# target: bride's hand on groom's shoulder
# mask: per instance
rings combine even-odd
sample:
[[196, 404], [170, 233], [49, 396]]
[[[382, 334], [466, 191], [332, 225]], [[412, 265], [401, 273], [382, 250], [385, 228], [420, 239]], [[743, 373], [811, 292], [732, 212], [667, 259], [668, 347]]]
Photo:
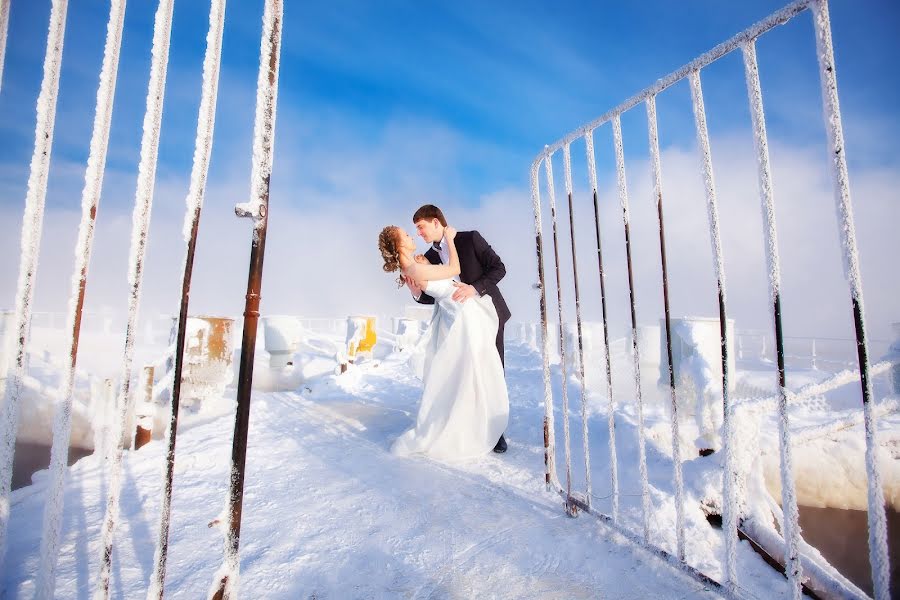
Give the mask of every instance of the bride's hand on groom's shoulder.
[[457, 230], [453, 227], [448, 225], [445, 229], [444, 232], [445, 237], [449, 240], [454, 240], [456, 236], [457, 232]]

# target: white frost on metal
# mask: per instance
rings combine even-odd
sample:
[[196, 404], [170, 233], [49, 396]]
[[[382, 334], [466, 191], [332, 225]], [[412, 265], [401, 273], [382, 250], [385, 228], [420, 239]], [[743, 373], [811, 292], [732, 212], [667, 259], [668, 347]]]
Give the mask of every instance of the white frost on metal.
[[[684, 514], [684, 488], [681, 458], [681, 448], [679, 428], [679, 417], [677, 409], [677, 399], [675, 386], [671, 385], [672, 377], [672, 362], [667, 358], [670, 377], [670, 423], [673, 454], [673, 485], [675, 492], [676, 522], [676, 554], [679, 560], [685, 561]], [[662, 211], [662, 200], [661, 165], [658, 136], [658, 129], [655, 96], [649, 96], [646, 101], [646, 106], [648, 122], [648, 133], [653, 183], [653, 197], [658, 206], [660, 236], [663, 232]], [[668, 315], [665, 323], [668, 328]]]
[[[843, 249], [845, 273], [858, 316], [857, 340], [863, 351], [860, 369], [865, 376], [869, 370], [863, 297], [857, 245], [850, 193], [847, 163], [839, 103], [828, 4], [823, 0], [815, 0], [812, 7], [826, 125], [829, 143], [830, 162], [834, 180], [840, 239]], [[873, 413], [871, 377], [863, 377], [863, 409], [865, 417], [866, 463], [868, 478], [868, 512], [870, 560], [875, 600], [887, 600], [890, 596], [890, 567], [888, 559], [887, 530], [883, 491], [877, 456], [877, 423]]]
[[[608, 407], [607, 414], [609, 440], [611, 492], [611, 516], [614, 523], [618, 522], [619, 493], [616, 438], [615, 431], [615, 404], [612, 385], [612, 371], [608, 332], [604, 321], [604, 345]], [[598, 195], [598, 189], [593, 134], [593, 129], [584, 134], [590, 185], [594, 196]], [[599, 214], [595, 214], [596, 237], [598, 258], [599, 263], [602, 251], [599, 224]], [[601, 287], [601, 294], [605, 289], [605, 274], [601, 267], [600, 271]], [[601, 295], [601, 303], [605, 307], [605, 296]]]
[[2, 90], [2, 79], [4, 67], [6, 43], [7, 39], [9, 17], [11, 0], [0, 0], [0, 90]]
[[35, 598], [48, 599], [53, 597], [62, 523], [65, 481], [72, 420], [73, 391], [77, 353], [76, 339], [80, 328], [80, 316], [91, 254], [96, 211], [100, 198], [104, 176], [126, 5], [125, 0], [114, 0], [111, 4], [102, 64], [99, 80], [93, 129], [82, 197], [82, 211], [75, 251], [75, 261], [65, 329], [69, 336], [67, 347], [70, 348], [68, 369], [63, 375], [59, 392], [60, 401], [54, 422], [50, 466], [50, 480], [44, 512], [40, 555]]
[[725, 538], [726, 554], [725, 577], [727, 586], [732, 590], [737, 585], [736, 564], [737, 530], [737, 507], [735, 495], [735, 472], [734, 423], [733, 408], [729, 400], [727, 357], [728, 322], [727, 320], [724, 264], [720, 236], [718, 209], [709, 139], [699, 71], [692, 71], [689, 76], [698, 142], [700, 149], [710, 234], [721, 309], [723, 318], [720, 326], [722, 330], [723, 382], [723, 445], [725, 453], [725, 463], [723, 473], [723, 534]]
[[[551, 345], [548, 330], [546, 303], [546, 295], [543, 257], [542, 252], [538, 252], [537, 257], [539, 282], [541, 297], [540, 303], [541, 321], [541, 346], [544, 392], [544, 405], [546, 434], [545, 479], [548, 486], [553, 485], [559, 486], [555, 465], [555, 438], [553, 402], [550, 368]], [[536, 245], [540, 244], [539, 249], [542, 249], [542, 235], [541, 203], [539, 181], [540, 160], [534, 162], [531, 169], [531, 184], [534, 218], [534, 226]]]
[[617, 175], [617, 189], [622, 211], [626, 237], [626, 259], [628, 263], [629, 290], [630, 294], [632, 326], [633, 367], [638, 421], [638, 435], [639, 469], [641, 484], [642, 520], [644, 541], [649, 543], [649, 515], [651, 508], [650, 504], [648, 474], [646, 460], [645, 438], [640, 368], [640, 351], [635, 308], [635, 295], [631, 265], [631, 256], [629, 226], [629, 209], [622, 135], [620, 118], [617, 114], [613, 119], [614, 144]]
[[[139, 165], [135, 205], [133, 214], [128, 279], [130, 290], [128, 302], [128, 313], [119, 396], [117, 401], [119, 413], [114, 425], [118, 430], [116, 440], [121, 439], [132, 402], [130, 391], [135, 334], [141, 294], [143, 267], [149, 227], [157, 162], [169, 49], [174, 0], [160, 0], [155, 17], [151, 65], [141, 145], [141, 157]], [[110, 477], [106, 511], [101, 531], [103, 553], [94, 596], [95, 600], [108, 598], [114, 532], [118, 521], [119, 511], [123, 449], [119, 447], [115, 450], [110, 469]]]
[[[780, 262], [778, 250], [773, 184], [771, 174], [764, 109], [755, 48], [755, 43], [751, 41], [742, 47], [753, 128], [758, 170], [758, 178], [764, 226], [765, 249], [768, 267], [769, 297], [771, 304], [780, 296]], [[782, 488], [782, 507], [785, 517], [783, 521], [785, 546], [786, 575], [791, 586], [793, 600], [799, 600], [802, 593], [801, 587], [803, 576], [799, 552], [799, 514], [795, 487], [786, 389], [780, 386], [780, 374], [776, 372], [779, 388], [778, 418], [781, 484]], [[776, 326], [775, 319], [780, 318], [773, 312], [773, 331]]]
[[[190, 244], [193, 230], [198, 226], [204, 197], [212, 147], [221, 59], [221, 53], [225, 13], [225, 0], [212, 0], [210, 9], [209, 27], [206, 39], [207, 46], [203, 66], [201, 96], [190, 185], [187, 197], [183, 233], [185, 243]], [[168, 459], [163, 467], [164, 491], [160, 512], [160, 522], [157, 543], [154, 555], [154, 568], [147, 594], [148, 600], [162, 599], [164, 590], [168, 540], [171, 512], [171, 481], [168, 479]], [[174, 450], [175, 429], [172, 425], [167, 430], [167, 446]], [[187, 273], [188, 250], [186, 250], [182, 263], [182, 272]], [[172, 422], [177, 418], [177, 414], [172, 414]]]
[[557, 228], [556, 203], [552, 163], [552, 156], [548, 154], [544, 163], [552, 222], [557, 291], [557, 299], [559, 334], [559, 346], [561, 378], [562, 416], [564, 439], [567, 502], [571, 495], [571, 462], [568, 393], [568, 378], [566, 358], [566, 346], [563, 333], [565, 327], [560, 272]]
[[2, 568], [7, 542], [6, 536], [10, 510], [9, 497], [11, 486], [13, 458], [18, 426], [18, 405], [26, 373], [27, 353], [32, 308], [31, 304], [36, 276], [54, 128], [67, 9], [67, 0], [54, 0], [51, 9], [42, 83], [36, 109], [35, 144], [30, 167], [22, 229], [20, 265], [17, 285], [15, 310], [17, 347], [14, 366], [11, 366], [0, 416], [0, 568]]
[[577, 352], [580, 386], [583, 451], [585, 464], [586, 490], [586, 505], [591, 506], [592, 488], [588, 426], [587, 397], [583, 340], [584, 336], [577, 271], [575, 231], [574, 230], [573, 187], [572, 181], [570, 145], [566, 144], [563, 151], [565, 174], [565, 184], [569, 199], [570, 223], [570, 236], [572, 251], [572, 261], [575, 286], [575, 295], [577, 338]]

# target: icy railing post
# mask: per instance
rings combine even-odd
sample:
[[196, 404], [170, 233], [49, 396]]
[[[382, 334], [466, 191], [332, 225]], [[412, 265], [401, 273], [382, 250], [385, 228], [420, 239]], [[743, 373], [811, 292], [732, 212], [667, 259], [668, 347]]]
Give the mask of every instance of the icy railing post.
[[774, 193], [769, 156], [765, 118], [755, 46], [754, 42], [750, 41], [742, 47], [754, 135], [758, 172], [758, 181], [764, 226], [764, 242], [768, 268], [769, 299], [773, 309], [773, 322], [775, 334], [777, 361], [779, 447], [781, 475], [783, 523], [785, 546], [786, 575], [790, 583], [794, 600], [800, 600], [803, 575], [800, 557], [799, 514], [794, 482], [788, 409], [788, 393], [786, 387], [783, 328], [781, 315], [780, 262], [778, 247]]
[[671, 433], [673, 452], [673, 485], [675, 492], [676, 522], [676, 554], [680, 561], [685, 561], [684, 516], [683, 497], [684, 493], [676, 388], [673, 365], [668, 279], [664, 225], [661, 174], [661, 166], [658, 137], [658, 129], [655, 96], [649, 96], [646, 102], [649, 142], [654, 192], [654, 200], [657, 206], [664, 307], [664, 321], [670, 394], [671, 424]]
[[74, 380], [86, 286], [92, 247], [96, 215], [103, 183], [123, 29], [126, 0], [114, 0], [111, 4], [96, 104], [94, 123], [82, 197], [82, 210], [75, 253], [75, 261], [66, 324], [69, 351], [67, 369], [60, 384], [59, 399], [54, 425], [50, 465], [50, 479], [43, 519], [43, 531], [41, 539], [40, 563], [37, 571], [36, 598], [52, 598], [54, 594], [56, 565], [58, 559], [64, 500], [63, 494], [71, 430]]
[[815, 0], [812, 5], [826, 128], [828, 136], [831, 169], [834, 181], [835, 199], [839, 223], [839, 234], [843, 252], [845, 274], [850, 290], [856, 335], [864, 415], [866, 447], [865, 455], [868, 478], [868, 519], [870, 560], [875, 600], [887, 600], [890, 596], [890, 567], [888, 559], [887, 530], [883, 490], [877, 455], [877, 423], [873, 412], [872, 389], [859, 258], [850, 193], [849, 180], [838, 93], [828, 5], [825, 0]]
[[626, 250], [626, 262], [628, 279], [632, 333], [633, 366], [638, 422], [638, 436], [639, 470], [641, 486], [642, 520], [644, 542], [649, 543], [649, 517], [650, 509], [649, 486], [646, 459], [642, 391], [640, 371], [640, 350], [638, 338], [635, 294], [632, 261], [630, 229], [630, 219], [622, 135], [620, 118], [617, 114], [613, 119], [614, 146], [617, 174], [617, 189], [622, 210]]
[[574, 224], [573, 191], [571, 164], [570, 145], [566, 144], [563, 149], [565, 185], [568, 199], [570, 237], [571, 245], [576, 314], [578, 362], [581, 398], [581, 409], [583, 449], [585, 465], [586, 487], [585, 502], [589, 508], [591, 505], [592, 491], [589, 441], [587, 417], [587, 402], [582, 319], [579, 284], [577, 267], [576, 246]]
[[209, 17], [209, 27], [206, 39], [207, 44], [203, 66], [201, 94], [190, 186], [186, 201], [186, 208], [183, 234], [186, 246], [183, 264], [182, 290], [176, 336], [170, 417], [167, 433], [167, 447], [159, 530], [154, 559], [154, 568], [147, 594], [148, 600], [162, 600], [164, 591], [170, 521], [171, 503], [179, 410], [182, 386], [182, 377], [189, 306], [189, 294], [201, 212], [205, 191], [213, 140], [225, 12], [225, 0], [212, 0]]
[[545, 278], [543, 256], [541, 209], [541, 202], [539, 184], [539, 173], [541, 158], [534, 160], [531, 170], [531, 186], [534, 217], [534, 227], [538, 274], [538, 281], [536, 285], [540, 291], [539, 309], [541, 320], [540, 326], [541, 338], [541, 351], [543, 367], [544, 399], [544, 412], [543, 431], [545, 478], [545, 484], [548, 490], [554, 485], [558, 485], [555, 463], [555, 444], [553, 398], [550, 371], [550, 341], [548, 333], [548, 325]]
[[564, 336], [564, 320], [561, 278], [559, 256], [555, 192], [552, 165], [552, 155], [548, 154], [544, 161], [547, 187], [551, 213], [554, 251], [554, 261], [556, 276], [559, 335], [558, 345], [560, 356], [562, 409], [566, 478], [566, 511], [571, 516], [576, 516], [578, 507], [572, 502], [571, 485], [571, 467], [570, 434], [568, 411], [568, 375], [566, 365], [566, 346]]
[[10, 8], [11, 0], [0, 0], [0, 90], [2, 90], [2, 80], [5, 58], [5, 52], [7, 37]]
[[[174, 0], [161, 0], [155, 16], [151, 67], [141, 143], [141, 153], [132, 223], [131, 245], [129, 255], [129, 286], [128, 311], [120, 386], [117, 403], [118, 414], [113, 426], [119, 428], [114, 433], [114, 439], [121, 440], [132, 405], [130, 388], [135, 337], [141, 294], [143, 269], [149, 228], [158, 153]], [[121, 487], [121, 474], [124, 449], [119, 446], [115, 450], [110, 467], [109, 488], [105, 517], [101, 532], [103, 552], [94, 598], [98, 600], [109, 598], [114, 532], [118, 522]]]
[[600, 283], [605, 362], [606, 387], [608, 403], [607, 415], [609, 439], [611, 492], [611, 516], [614, 523], [618, 521], [619, 490], [618, 479], [616, 438], [615, 431], [615, 404], [612, 383], [611, 357], [608, 330], [608, 326], [605, 278], [605, 273], [603, 264], [599, 209], [598, 189], [593, 134], [593, 129], [584, 134], [590, 186], [591, 186], [595, 221], [596, 245]]
[[900, 322], [893, 322], [892, 327], [894, 336], [894, 340], [890, 347], [890, 353], [893, 363], [891, 369], [891, 388], [894, 395], [900, 396]]
[[[7, 530], [10, 510], [9, 497], [11, 487], [13, 458], [18, 426], [18, 405], [27, 366], [27, 353], [35, 279], [37, 270], [54, 128], [67, 10], [67, 0], [54, 0], [52, 4], [41, 87], [37, 103], [34, 150], [31, 161], [22, 227], [21, 250], [16, 296], [16, 345], [15, 363], [10, 369], [0, 415], [0, 570], [3, 566], [7, 542]], [[8, 14], [8, 1], [4, 9]]]
[[230, 475], [230, 486], [226, 509], [228, 528], [225, 536], [224, 559], [212, 582], [208, 596], [214, 600], [237, 600], [239, 577], [239, 546], [253, 370], [267, 228], [270, 182], [273, 158], [282, 26], [283, 0], [266, 0], [263, 17], [255, 120], [250, 202], [236, 209], [239, 215], [244, 211], [255, 219], [251, 245], [250, 264], [244, 314], [244, 319]]

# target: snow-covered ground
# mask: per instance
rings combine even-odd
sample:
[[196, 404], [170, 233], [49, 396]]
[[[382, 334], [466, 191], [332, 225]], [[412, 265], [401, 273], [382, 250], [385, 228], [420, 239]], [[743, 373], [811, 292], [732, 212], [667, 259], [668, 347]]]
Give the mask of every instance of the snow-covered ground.
[[[286, 372], [272, 372], [262, 342], [258, 349], [241, 536], [241, 591], [246, 598], [538, 598], [714, 598], [714, 592], [621, 536], [590, 515], [567, 518], [560, 497], [543, 486], [543, 387], [540, 357], [529, 343], [507, 342], [507, 374], [511, 405], [508, 453], [450, 464], [394, 457], [387, 452], [392, 440], [414, 422], [421, 383], [409, 372], [405, 354], [392, 352], [392, 334], [380, 330], [375, 356], [336, 375], [334, 355], [343, 338], [335, 333], [310, 335]], [[223, 398], [211, 399], [199, 411], [183, 414], [178, 440], [166, 592], [172, 598], [203, 598], [222, 559], [222, 533], [217, 524], [226, 502], [233, 422], [234, 388], [229, 386]], [[138, 451], [126, 453], [111, 586], [114, 598], [144, 595], [152, 573], [164, 464], [164, 441], [155, 441]], [[56, 595], [65, 598], [86, 598], [93, 592], [101, 553], [100, 530], [106, 505], [107, 483], [105, 466], [96, 454], [77, 462], [68, 476]], [[724, 544], [720, 531], [710, 526], [700, 502], [721, 496], [720, 454], [696, 458], [691, 444], [698, 431], [683, 418], [687, 562], [714, 578], [722, 580]], [[0, 599], [33, 596], [48, 475], [39, 471], [33, 485], [12, 492], [7, 560], [0, 584]], [[657, 374], [649, 373], [645, 392], [651, 510], [650, 537], [656, 545], [673, 552], [675, 543], [671, 453], [665, 396], [652, 385]], [[616, 361], [617, 429], [621, 522], [632, 531], [641, 531], [636, 418], [627, 374], [629, 358], [620, 355]], [[595, 508], [609, 512], [609, 476], [606, 399], [591, 394], [588, 413]], [[787, 582], [742, 542], [738, 546], [738, 573], [742, 596], [762, 598], [788, 597]], [[762, 393], [772, 372], [763, 363], [758, 374], [748, 373], [737, 391]], [[580, 385], [573, 379], [569, 387], [572, 431], [580, 431]], [[573, 490], [584, 489], [579, 437], [573, 436]], [[114, 349], [90, 345], [86, 350], [95, 362]], [[45, 373], [40, 360], [34, 358], [31, 372]], [[558, 365], [553, 368], [557, 399], [559, 391]], [[817, 377], [795, 378], [797, 388]], [[777, 458], [777, 445], [766, 449]]]

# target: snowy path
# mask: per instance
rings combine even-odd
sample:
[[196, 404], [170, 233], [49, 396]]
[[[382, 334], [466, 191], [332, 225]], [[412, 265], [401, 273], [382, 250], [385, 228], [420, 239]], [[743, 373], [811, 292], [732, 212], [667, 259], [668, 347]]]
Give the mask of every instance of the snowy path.
[[[426, 460], [394, 458], [387, 450], [392, 439], [411, 424], [420, 387], [394, 356], [338, 376], [317, 377], [297, 392], [254, 393], [242, 535], [242, 596], [246, 598], [548, 598], [713, 598], [701, 585], [613, 533], [590, 515], [573, 520], [564, 515], [560, 499], [543, 488], [538, 393], [531, 374], [513, 367], [508, 376], [514, 402], [508, 454], [445, 465]], [[203, 598], [221, 559], [222, 545], [219, 529], [208, 527], [225, 506], [233, 415], [219, 414], [185, 428], [179, 436], [167, 585], [168, 598]], [[127, 453], [123, 471], [122, 520], [117, 531], [111, 590], [114, 597], [142, 597], [150, 578], [162, 481], [163, 443], [155, 442], [136, 453]], [[106, 485], [97, 461], [91, 456], [74, 466], [68, 482], [57, 590], [60, 598], [88, 598], [96, 577]], [[32, 597], [46, 481], [39, 478], [37, 484], [14, 492], [10, 531], [10, 557], [0, 590], [1, 598]], [[784, 586], [772, 572], [757, 573], [763, 589]]]

